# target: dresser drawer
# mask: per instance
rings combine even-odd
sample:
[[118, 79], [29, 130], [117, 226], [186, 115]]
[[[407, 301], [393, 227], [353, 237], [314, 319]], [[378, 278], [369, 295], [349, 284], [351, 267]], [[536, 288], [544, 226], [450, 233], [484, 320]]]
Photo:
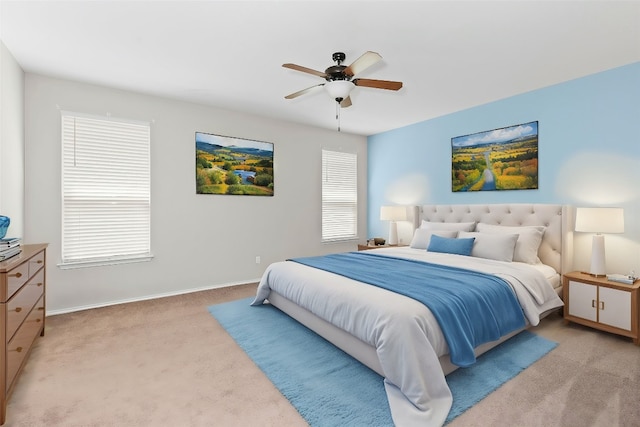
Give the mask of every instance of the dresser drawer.
[[7, 273], [7, 299], [11, 298], [12, 295], [28, 280], [29, 276], [29, 264], [26, 262], [18, 266]]
[[27, 317], [25, 321], [16, 333], [12, 340], [9, 341], [7, 348], [7, 363], [6, 392], [11, 389], [14, 379], [33, 343], [36, 337], [40, 332], [44, 323], [44, 298], [41, 298]]
[[46, 252], [42, 251], [30, 259], [28, 263], [29, 265], [29, 277], [33, 277], [34, 274], [43, 267], [44, 267], [45, 257], [45, 253]]
[[11, 339], [18, 328], [23, 321], [29, 314], [31, 310], [43, 294], [44, 290], [44, 270], [41, 270], [7, 302], [7, 330], [6, 334], [7, 340]]

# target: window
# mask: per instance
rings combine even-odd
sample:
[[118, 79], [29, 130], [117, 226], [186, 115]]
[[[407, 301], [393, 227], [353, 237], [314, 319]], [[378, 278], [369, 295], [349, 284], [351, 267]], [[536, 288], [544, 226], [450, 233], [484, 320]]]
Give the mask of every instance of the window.
[[97, 117], [62, 111], [62, 253], [61, 268], [68, 268], [149, 260], [151, 256], [150, 246], [150, 123], [136, 122], [106, 117]]
[[322, 242], [357, 239], [357, 154], [323, 150], [322, 155]]

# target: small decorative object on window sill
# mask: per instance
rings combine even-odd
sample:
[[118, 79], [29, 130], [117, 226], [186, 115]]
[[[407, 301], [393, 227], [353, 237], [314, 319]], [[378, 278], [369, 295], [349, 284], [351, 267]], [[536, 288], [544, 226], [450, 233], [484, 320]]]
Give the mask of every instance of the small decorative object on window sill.
[[8, 228], [10, 224], [10, 218], [5, 216], [0, 216], [0, 239], [4, 238], [7, 232]]

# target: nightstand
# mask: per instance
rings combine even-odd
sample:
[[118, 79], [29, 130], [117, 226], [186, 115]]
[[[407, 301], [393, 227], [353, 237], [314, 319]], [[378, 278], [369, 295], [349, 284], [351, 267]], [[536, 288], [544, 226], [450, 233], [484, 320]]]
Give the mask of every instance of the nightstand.
[[381, 248], [385, 247], [389, 247], [391, 245], [384, 245], [370, 246], [366, 244], [358, 244], [358, 251], [362, 251], [367, 250]]
[[610, 281], [603, 277], [595, 277], [587, 273], [574, 272], [563, 275], [564, 320], [568, 323], [573, 322], [608, 332], [630, 337], [636, 345], [640, 345], [640, 316], [639, 307], [640, 280], [631, 285]]
[[371, 246], [364, 244], [358, 244], [358, 251], [368, 250], [372, 249], [383, 248], [392, 247], [403, 246], [407, 246], [405, 245], [389, 245], [387, 244], [383, 245]]

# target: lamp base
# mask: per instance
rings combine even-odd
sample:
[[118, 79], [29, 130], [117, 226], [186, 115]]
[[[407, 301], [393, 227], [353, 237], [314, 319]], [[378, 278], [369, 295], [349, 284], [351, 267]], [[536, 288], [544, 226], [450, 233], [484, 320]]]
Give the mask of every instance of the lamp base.
[[589, 273], [596, 277], [606, 276], [605, 259], [605, 254], [604, 235], [600, 234], [593, 235], [592, 245], [592, 249], [590, 269]]
[[390, 221], [389, 228], [389, 237], [387, 243], [389, 245], [397, 245], [398, 243], [397, 223], [394, 221]]

